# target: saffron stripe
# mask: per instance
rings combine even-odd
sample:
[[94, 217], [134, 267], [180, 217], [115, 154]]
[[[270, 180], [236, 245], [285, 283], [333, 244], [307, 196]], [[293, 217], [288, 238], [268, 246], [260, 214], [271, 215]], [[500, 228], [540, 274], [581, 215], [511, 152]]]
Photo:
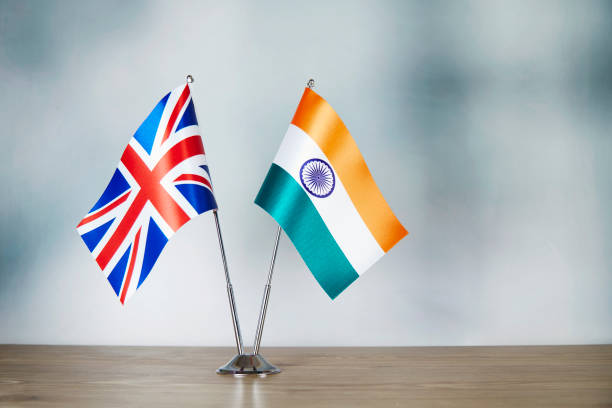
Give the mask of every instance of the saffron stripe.
[[173, 128], [179, 114], [190, 95], [190, 90], [188, 85], [186, 85], [178, 100], [170, 116], [169, 121], [165, 130], [161, 143], [168, 139], [170, 133]]
[[316, 209], [302, 188], [289, 173], [276, 164], [272, 164], [264, 182], [254, 202], [269, 213], [283, 229], [291, 240], [307, 266], [318, 282], [330, 298], [334, 299], [359, 276], [350, 263], [336, 242]]
[[134, 247], [132, 252], [129, 266], [120, 298], [120, 303], [124, 304], [125, 299], [130, 283], [138, 251], [139, 241], [142, 226], [138, 231], [135, 237]]
[[338, 176], [342, 181], [351, 200], [370, 231], [382, 249], [387, 252], [408, 233], [395, 216], [377, 186], [359, 150], [357, 145], [344, 124], [332, 107], [321, 97], [307, 87], [291, 123], [300, 128], [314, 140], [329, 159]]
[[93, 214], [84, 218], [77, 226], [77, 228], [90, 222], [106, 214], [127, 200], [130, 192], [128, 192], [116, 199], [113, 203]]

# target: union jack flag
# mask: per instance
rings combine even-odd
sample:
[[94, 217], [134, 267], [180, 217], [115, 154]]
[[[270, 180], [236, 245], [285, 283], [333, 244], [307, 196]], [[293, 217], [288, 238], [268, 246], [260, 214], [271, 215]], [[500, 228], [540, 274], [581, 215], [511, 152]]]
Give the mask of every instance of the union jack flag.
[[175, 89], [163, 97], [131, 138], [108, 185], [97, 202], [77, 227], [78, 232], [106, 277], [122, 304], [139, 288], [151, 271], [167, 242], [180, 227], [199, 214], [218, 208], [212, 190], [211, 180], [189, 86], [186, 84]]

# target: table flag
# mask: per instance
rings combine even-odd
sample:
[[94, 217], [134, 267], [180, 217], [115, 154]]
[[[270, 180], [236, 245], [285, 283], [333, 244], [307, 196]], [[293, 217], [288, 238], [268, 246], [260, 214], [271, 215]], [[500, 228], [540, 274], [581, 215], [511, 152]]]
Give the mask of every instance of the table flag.
[[306, 88], [296, 112], [257, 196], [255, 202], [274, 218], [291, 240], [315, 278], [332, 300], [337, 296], [408, 233], [395, 216], [379, 190], [355, 142], [341, 119], [329, 104], [310, 88]]
[[151, 271], [167, 242], [180, 227], [199, 214], [217, 208], [189, 84], [176, 88], [161, 99], [130, 140], [108, 185], [97, 202], [77, 227], [78, 232], [104, 274], [122, 304], [140, 287]]

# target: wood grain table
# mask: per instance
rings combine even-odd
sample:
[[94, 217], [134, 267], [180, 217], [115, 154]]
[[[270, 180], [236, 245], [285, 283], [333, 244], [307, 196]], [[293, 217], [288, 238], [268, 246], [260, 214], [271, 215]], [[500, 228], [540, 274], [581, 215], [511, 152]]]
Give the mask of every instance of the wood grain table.
[[233, 348], [46, 346], [0, 345], [0, 407], [208, 407], [475, 407], [612, 407], [612, 346], [446, 347], [404, 348], [263, 348], [262, 352], [268, 360], [282, 369], [282, 373], [264, 378], [239, 378], [215, 375], [215, 369], [233, 356]]

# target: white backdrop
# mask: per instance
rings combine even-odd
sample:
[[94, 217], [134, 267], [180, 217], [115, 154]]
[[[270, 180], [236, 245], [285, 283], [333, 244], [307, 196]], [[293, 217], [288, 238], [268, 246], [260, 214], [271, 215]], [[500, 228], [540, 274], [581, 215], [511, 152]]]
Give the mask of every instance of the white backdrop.
[[0, 343], [232, 345], [233, 341], [220, 257], [211, 213], [201, 216], [174, 235], [143, 287], [122, 307], [74, 229], [105, 187], [130, 136], [161, 97], [191, 74], [195, 77], [193, 92], [220, 208], [220, 216], [246, 342], [252, 341], [275, 229], [274, 221], [252, 202], [292, 116], [307, 78], [315, 77], [318, 91], [339, 112], [359, 145], [383, 194], [411, 234], [332, 303], [318, 286], [286, 236], [280, 245], [263, 345], [450, 345], [595, 343], [612, 341], [612, 164], [611, 8], [607, 3], [547, 2], [482, 2], [299, 2], [102, 2], [1, 2], [0, 9], [0, 117], [3, 145], [0, 156], [3, 192], [0, 199]]

